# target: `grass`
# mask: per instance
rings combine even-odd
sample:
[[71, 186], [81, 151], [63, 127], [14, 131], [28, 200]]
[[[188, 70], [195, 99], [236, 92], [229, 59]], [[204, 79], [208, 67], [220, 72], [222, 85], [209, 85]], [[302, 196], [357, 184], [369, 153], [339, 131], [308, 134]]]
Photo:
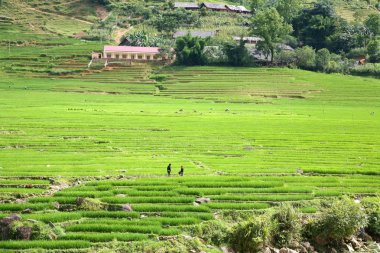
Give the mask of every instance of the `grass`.
[[35, 240], [37, 241], [0, 241], [0, 248], [3, 249], [16, 249], [14, 250], [23, 249], [33, 249], [37, 248], [44, 249], [72, 249], [89, 248], [91, 244], [87, 241], [81, 240], [73, 240], [51, 241], [41, 241]]
[[149, 236], [145, 234], [133, 233], [92, 233], [94, 232], [86, 233], [83, 232], [79, 233], [72, 233], [70, 232], [65, 234], [65, 236], [61, 239], [68, 240], [83, 240], [93, 242], [107, 242], [115, 240], [120, 241], [137, 241], [146, 240], [150, 237]]
[[174, 228], [162, 229], [161, 226], [152, 226], [128, 225], [129, 226], [115, 224], [111, 225], [103, 224], [76, 224], [78, 225], [73, 225], [66, 227], [66, 231], [73, 232], [99, 232], [101, 233], [120, 232], [145, 233], [146, 234], [169, 235], [177, 235], [180, 231]]
[[[0, 173], [0, 191], [7, 202], [33, 194], [27, 203], [0, 203], [0, 218], [30, 208], [32, 214], [22, 214], [23, 219], [34, 219], [62, 226], [67, 234], [56, 241], [17, 242], [0, 242], [0, 250], [35, 249], [87, 248], [103, 242], [152, 240], [160, 235], [178, 235], [184, 228], [218, 217], [218, 213], [225, 210], [245, 211], [258, 210], [262, 212], [283, 201], [291, 201], [300, 204], [302, 213], [318, 212], [311, 202], [344, 194], [372, 196], [380, 192], [379, 123], [380, 83], [378, 79], [314, 73], [305, 71], [275, 68], [177, 67], [161, 68], [149, 65], [113, 66], [103, 70], [86, 70], [90, 52], [102, 48], [99, 43], [81, 41], [44, 33], [31, 32], [23, 25], [0, 25], [0, 89], [1, 95], [0, 146], [1, 150]], [[107, 203], [117, 211], [79, 211], [65, 212], [56, 210], [52, 203], [74, 204], [77, 197], [95, 198]], [[53, 178], [60, 182], [71, 182], [79, 178], [83, 184], [62, 190], [50, 196], [41, 196], [50, 186], [49, 180], [42, 180], [41, 176]], [[148, 78], [155, 71], [170, 77], [161, 83], [166, 89], [157, 92], [153, 81]], [[192, 203], [199, 197], [209, 197], [211, 202], [196, 206]], [[166, 166], [170, 161], [173, 166], [173, 176], [166, 176]], [[121, 205], [129, 203], [132, 207], [132, 212], [121, 211]], [[54, 70], [65, 70], [66, 75], [50, 75]], [[181, 178], [177, 174], [182, 164], [186, 174]], [[11, 44], [9, 53], [7, 39], [22, 42]], [[65, 6], [58, 6], [59, 10], [65, 13]], [[42, 9], [37, 0], [32, 2]], [[68, 26], [69, 31], [79, 29]]]

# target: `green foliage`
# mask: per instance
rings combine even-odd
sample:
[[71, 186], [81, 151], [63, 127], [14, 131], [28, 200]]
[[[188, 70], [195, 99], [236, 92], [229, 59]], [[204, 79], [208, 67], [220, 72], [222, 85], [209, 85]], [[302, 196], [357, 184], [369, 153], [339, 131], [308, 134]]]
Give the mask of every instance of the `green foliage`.
[[372, 14], [370, 14], [367, 18], [364, 23], [365, 25], [369, 30], [372, 34], [374, 36], [380, 36], [380, 14], [376, 13]]
[[264, 5], [266, 1], [264, 0], [251, 0], [251, 9], [254, 10], [258, 10], [264, 7]]
[[294, 18], [298, 16], [302, 9], [304, 1], [300, 0], [277, 0], [274, 5], [278, 12], [284, 19], [287, 23], [291, 23]]
[[162, 82], [167, 80], [167, 79], [171, 77], [171, 75], [165, 74], [153, 74], [149, 76], [149, 78], [156, 81], [157, 82]]
[[77, 201], [78, 207], [79, 210], [88, 211], [98, 211], [107, 209], [107, 204], [105, 204], [98, 199], [86, 198], [81, 198], [79, 202], [79, 198]]
[[273, 62], [275, 50], [275, 44], [280, 42], [292, 31], [292, 27], [284, 21], [284, 18], [279, 14], [275, 8], [267, 8], [262, 10], [259, 10], [253, 18], [251, 26], [251, 33], [264, 39], [265, 40], [259, 43], [262, 44], [268, 49], [271, 54], [271, 61]]
[[362, 228], [366, 225], [366, 219], [364, 211], [361, 208], [360, 204], [355, 203], [354, 201], [346, 197], [332, 201], [331, 205], [321, 210], [320, 215], [316, 219], [311, 221], [307, 224], [307, 228], [306, 233], [308, 237], [320, 244], [326, 244], [332, 242], [337, 242], [355, 234]]
[[375, 197], [373, 198], [366, 198], [361, 202], [365, 209], [368, 219], [368, 223], [366, 229], [367, 233], [368, 233], [372, 236], [376, 237], [380, 237], [380, 197]]
[[200, 238], [206, 242], [210, 244], [213, 244], [219, 246], [223, 244], [227, 239], [226, 240], [227, 233], [227, 229], [226, 224], [220, 221], [214, 220], [210, 220], [212, 221], [207, 221], [202, 223], [195, 226], [190, 229], [193, 235], [194, 235]]
[[259, 217], [254, 217], [247, 221], [241, 222], [234, 226], [228, 236], [228, 242], [231, 247], [238, 253], [243, 253], [247, 252], [252, 253], [257, 252], [270, 242], [271, 238], [271, 234], [273, 230], [272, 224], [268, 216], [257, 216]]
[[112, 6], [117, 9], [121, 10], [121, 14], [128, 17], [140, 18], [141, 17], [146, 20], [149, 19], [152, 14], [150, 9], [145, 7], [145, 5], [143, 1], [133, 0], [129, 1], [120, 3], [113, 3]]
[[189, 11], [182, 9], [174, 9], [176, 10], [171, 10], [163, 12], [161, 12], [157, 15], [155, 17], [151, 22], [152, 25], [159, 31], [160, 31], [168, 33], [173, 32], [180, 27], [185, 25], [188, 26], [192, 26], [197, 25], [199, 21], [199, 17], [195, 12]]
[[205, 40], [197, 37], [192, 37], [189, 33], [185, 36], [177, 38], [176, 43], [175, 52], [176, 50], [176, 59], [179, 64], [186, 65], [203, 65], [206, 63], [206, 59], [204, 54], [203, 53], [204, 48], [206, 44]]
[[367, 63], [367, 64], [359, 66], [356, 66], [350, 69], [350, 73], [361, 76], [369, 76], [380, 77], [380, 63]]
[[308, 46], [304, 46], [304, 47], [297, 48], [295, 52], [297, 61], [297, 64], [300, 68], [312, 70], [315, 66], [316, 60], [316, 54], [314, 49]]
[[293, 22], [294, 34], [303, 44], [308, 45], [318, 50], [322, 48], [328, 48], [328, 38], [338, 32], [342, 21], [340, 18], [335, 15], [335, 11], [334, 7], [331, 2], [327, 1], [320, 1], [315, 4], [313, 8], [309, 9], [304, 9], [300, 16], [296, 18]]
[[153, 47], [159, 47], [163, 45], [170, 44], [170, 41], [162, 37], [162, 36], [146, 32], [145, 30], [133, 30], [132, 32], [128, 33], [125, 37], [130, 44], [132, 46]]
[[370, 55], [371, 61], [376, 62], [377, 58], [380, 58], [380, 38], [373, 38], [369, 43], [367, 47], [368, 54]]
[[273, 233], [273, 238], [272, 240], [276, 246], [281, 247], [287, 247], [300, 240], [301, 236], [301, 232], [302, 226], [300, 213], [289, 204], [285, 203], [280, 205], [279, 210], [274, 213], [272, 217], [272, 222], [274, 222], [275, 226]]
[[76, 249], [89, 248], [90, 246], [90, 242], [86, 241], [77, 240], [73, 241], [69, 241], [64, 240], [60, 241], [50, 241], [40, 240], [36, 240], [34, 241], [0, 241], [0, 248], [5, 249], [31, 249], [35, 248], [50, 249]]
[[30, 235], [30, 240], [48, 240], [55, 239], [57, 236], [52, 229], [47, 225], [46, 224], [39, 221], [34, 222], [26, 221], [16, 221], [12, 223], [11, 230], [11, 238], [15, 240], [21, 240], [25, 234], [22, 230], [29, 230], [29, 228], [31, 232]]
[[223, 50], [228, 59], [228, 63], [232, 66], [246, 66], [250, 64], [251, 60], [249, 53], [246, 47], [245, 48], [245, 43], [242, 39], [238, 44], [234, 43], [227, 43], [223, 45]]
[[321, 71], [326, 72], [326, 71], [329, 67], [330, 59], [331, 61], [331, 56], [329, 50], [325, 48], [318, 50], [315, 57], [315, 64], [317, 69]]

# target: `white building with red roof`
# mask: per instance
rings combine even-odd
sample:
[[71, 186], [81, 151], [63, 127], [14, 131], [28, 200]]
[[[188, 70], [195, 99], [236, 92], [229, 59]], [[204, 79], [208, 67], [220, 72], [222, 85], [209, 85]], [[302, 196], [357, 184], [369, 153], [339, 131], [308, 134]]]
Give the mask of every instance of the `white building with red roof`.
[[159, 61], [164, 59], [159, 55], [160, 51], [159, 47], [146, 47], [124, 46], [111, 46], [105, 45], [102, 53], [92, 53], [92, 59], [95, 60], [99, 59], [112, 60], [120, 60], [141, 61]]

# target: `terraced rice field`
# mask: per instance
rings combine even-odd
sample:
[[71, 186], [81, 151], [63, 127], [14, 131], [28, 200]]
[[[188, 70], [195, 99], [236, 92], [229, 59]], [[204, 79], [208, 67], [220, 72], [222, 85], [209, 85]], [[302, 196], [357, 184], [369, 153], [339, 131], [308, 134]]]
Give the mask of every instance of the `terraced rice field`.
[[[284, 201], [292, 202], [304, 212], [315, 212], [314, 204], [321, 199], [343, 195], [374, 195], [380, 192], [380, 140], [379, 129], [380, 81], [375, 79], [313, 73], [304, 71], [284, 69], [206, 67], [183, 68], [140, 65], [126, 66], [111, 66], [102, 70], [99, 65], [87, 71], [87, 55], [96, 45], [81, 43], [73, 46], [70, 41], [59, 41], [59, 45], [24, 47], [11, 51], [10, 55], [1, 49], [0, 62], [0, 193], [2, 197], [0, 216], [4, 217], [12, 213], [20, 213], [29, 207], [31, 213], [21, 213], [23, 218], [51, 223], [64, 229], [64, 234], [54, 241], [0, 241], [1, 251], [39, 248], [55, 250], [74, 249], [84, 252], [102, 243], [117, 241], [130, 245], [148, 240], [156, 242], [159, 238], [183, 234], [191, 226], [215, 219], [227, 212], [264, 212]], [[107, 207], [102, 210], [82, 210], [77, 208], [78, 197], [98, 200]], [[46, 70], [47, 63], [58, 69], [75, 70], [65, 75], [51, 75]], [[160, 84], [148, 78], [154, 73], [166, 74], [167, 79]], [[208, 197], [212, 201], [199, 205], [192, 203], [199, 197]], [[173, 176], [166, 176], [166, 166], [170, 161], [173, 165]], [[177, 172], [182, 164], [185, 169], [185, 177], [179, 177]], [[121, 210], [126, 203], [134, 210], [129, 212]]]

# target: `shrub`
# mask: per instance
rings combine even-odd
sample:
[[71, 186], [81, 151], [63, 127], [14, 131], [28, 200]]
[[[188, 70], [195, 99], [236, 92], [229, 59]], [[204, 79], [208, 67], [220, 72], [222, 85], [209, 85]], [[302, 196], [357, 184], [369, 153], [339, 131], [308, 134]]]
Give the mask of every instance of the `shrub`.
[[245, 48], [245, 43], [243, 39], [241, 39], [239, 43], [228, 43], [224, 44], [223, 49], [224, 54], [226, 55], [228, 59], [228, 63], [233, 66], [244, 66], [248, 65], [251, 61], [251, 59], [248, 51], [246, 47]]
[[295, 64], [296, 60], [295, 52], [291, 51], [287, 51], [279, 50], [277, 53], [276, 57], [276, 61], [281, 65], [290, 66], [290, 67]]
[[272, 224], [268, 216], [260, 216], [258, 217], [254, 217], [247, 221], [237, 224], [232, 230], [228, 236], [228, 242], [233, 249], [238, 253], [249, 252], [257, 252], [270, 242], [271, 238], [271, 234], [273, 230]]
[[94, 211], [106, 210], [108, 207], [108, 205], [104, 203], [97, 199], [86, 198], [78, 197], [76, 201], [77, 202], [78, 208], [79, 210]]
[[20, 240], [48, 240], [55, 239], [57, 236], [49, 226], [39, 221], [34, 222], [26, 221], [16, 221], [12, 223], [10, 228], [11, 232], [11, 239]]
[[227, 233], [226, 232], [227, 229], [225, 224], [219, 221], [215, 220], [210, 220], [212, 221], [207, 221], [197, 225], [192, 228], [192, 232], [195, 236], [199, 237], [208, 243], [211, 243], [218, 246], [225, 242]]
[[350, 73], [355, 75], [368, 76], [375, 76], [380, 77], [380, 64], [375, 64], [377, 63], [371, 64], [372, 63], [367, 63], [367, 64], [359, 66], [354, 67], [350, 69]]
[[368, 219], [368, 224], [366, 228], [366, 231], [371, 235], [376, 237], [380, 237], [380, 197], [376, 197], [378, 198], [373, 198], [363, 199], [362, 204], [365, 209]]
[[306, 229], [306, 236], [321, 245], [331, 242], [337, 242], [358, 232], [363, 227], [366, 225], [366, 219], [365, 214], [360, 205], [356, 203], [352, 200], [346, 197], [333, 201], [330, 206], [323, 208], [321, 214], [307, 224]]
[[185, 36], [177, 38], [176, 43], [175, 49], [177, 57], [177, 61], [179, 64], [188, 65], [204, 65], [206, 62], [206, 58], [203, 52], [204, 48], [205, 48], [206, 42], [205, 40], [197, 37], [192, 37], [189, 33]]
[[331, 57], [329, 50], [325, 48], [324, 48], [317, 51], [315, 63], [316, 63], [316, 68], [321, 71], [326, 72], [326, 71], [329, 67], [329, 64]]
[[297, 60], [297, 64], [300, 68], [307, 69], [313, 69], [315, 66], [316, 54], [314, 49], [308, 46], [304, 46], [306, 47], [298, 48], [297, 48], [295, 52]]
[[167, 79], [171, 77], [171, 75], [163, 74], [153, 74], [148, 77], [152, 80], [155, 80], [157, 82], [162, 82], [167, 80]]
[[276, 227], [273, 237], [273, 241], [276, 246], [283, 247], [283, 246], [287, 247], [293, 242], [298, 241], [301, 237], [301, 218], [299, 212], [295, 209], [290, 205], [290, 204], [286, 203], [281, 205], [278, 211], [273, 214], [272, 219], [275, 223]]

